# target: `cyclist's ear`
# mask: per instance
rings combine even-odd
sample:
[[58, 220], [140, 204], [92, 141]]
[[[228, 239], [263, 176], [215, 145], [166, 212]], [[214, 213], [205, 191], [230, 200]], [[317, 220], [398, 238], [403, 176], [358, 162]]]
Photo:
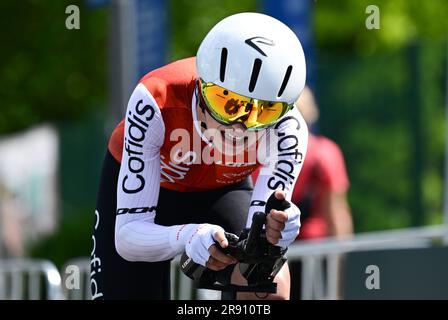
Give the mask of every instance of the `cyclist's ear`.
[[228, 245], [228, 241], [225, 235], [225, 233], [223, 229], [221, 227], [219, 230], [215, 232], [213, 236], [215, 240], [219, 243], [222, 248], [226, 248]]

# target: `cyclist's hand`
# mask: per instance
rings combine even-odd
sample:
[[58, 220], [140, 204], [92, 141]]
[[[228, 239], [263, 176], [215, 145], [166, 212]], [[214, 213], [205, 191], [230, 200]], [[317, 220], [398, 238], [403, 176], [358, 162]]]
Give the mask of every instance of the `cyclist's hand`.
[[235, 259], [221, 252], [214, 244], [215, 239], [224, 249], [228, 244], [223, 228], [219, 226], [210, 224], [200, 224], [194, 229], [193, 229], [190, 237], [186, 244], [186, 252], [188, 256], [192, 258], [194, 262], [207, 267], [213, 270], [220, 270], [231, 264], [237, 263]]
[[[286, 248], [295, 240], [299, 232], [300, 224], [300, 210], [292, 203], [290, 208], [285, 211], [281, 211], [273, 209], [269, 213], [266, 218], [266, 236], [269, 243], [280, 246]], [[278, 189], [275, 193], [275, 197], [279, 200], [285, 200], [285, 192]]]

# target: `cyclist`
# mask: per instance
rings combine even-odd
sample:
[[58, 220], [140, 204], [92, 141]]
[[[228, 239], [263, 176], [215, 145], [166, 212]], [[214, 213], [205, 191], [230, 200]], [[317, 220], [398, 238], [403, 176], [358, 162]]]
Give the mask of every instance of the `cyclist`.
[[[91, 267], [91, 286], [93, 299], [170, 299], [170, 260], [184, 251], [197, 263], [214, 270], [222, 270], [234, 283], [243, 284], [235, 259], [222, 253], [214, 244], [215, 239], [223, 248], [228, 245], [224, 231], [238, 234], [245, 226], [249, 228], [253, 212], [264, 210], [265, 202], [274, 190], [277, 198], [289, 200], [304, 159], [308, 140], [308, 131], [304, 121], [294, 104], [305, 83], [305, 61], [301, 45], [294, 33], [280, 21], [266, 15], [255, 13], [241, 13], [225, 18], [213, 27], [201, 43], [196, 56], [174, 62], [151, 72], [142, 78], [130, 97], [125, 118], [112, 133], [103, 166], [94, 227]], [[272, 210], [267, 218], [266, 230], [268, 242], [287, 248], [295, 239], [300, 227], [300, 212], [296, 205], [284, 211]], [[268, 298], [289, 299], [289, 272], [286, 264], [276, 276], [278, 292]], [[262, 170], [255, 186], [251, 183], [250, 174], [262, 164]], [[248, 294], [239, 294], [239, 298], [256, 298]]]

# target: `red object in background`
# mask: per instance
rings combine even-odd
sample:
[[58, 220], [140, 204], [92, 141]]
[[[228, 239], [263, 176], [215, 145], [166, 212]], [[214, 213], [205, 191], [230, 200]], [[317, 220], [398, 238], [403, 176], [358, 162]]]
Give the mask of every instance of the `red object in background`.
[[[301, 219], [302, 224], [298, 240], [314, 239], [328, 236], [328, 229], [325, 215], [324, 214], [324, 199], [323, 195], [327, 192], [334, 192], [339, 193], [348, 191], [349, 181], [342, 152], [335, 142], [323, 136], [317, 136], [309, 134], [308, 148], [304, 163], [292, 195], [292, 202], [296, 204], [302, 212]], [[259, 173], [259, 169], [252, 174], [254, 184]]]

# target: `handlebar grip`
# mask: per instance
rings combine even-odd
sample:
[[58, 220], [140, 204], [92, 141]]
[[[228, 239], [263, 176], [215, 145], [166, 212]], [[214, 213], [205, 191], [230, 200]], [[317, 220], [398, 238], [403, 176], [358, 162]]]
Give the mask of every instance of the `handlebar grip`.
[[273, 209], [281, 211], [283, 211], [291, 207], [291, 206], [290, 202], [285, 199], [283, 200], [278, 200], [275, 196], [275, 191], [274, 191], [269, 198], [266, 204], [265, 209], [265, 213], [268, 214]]

